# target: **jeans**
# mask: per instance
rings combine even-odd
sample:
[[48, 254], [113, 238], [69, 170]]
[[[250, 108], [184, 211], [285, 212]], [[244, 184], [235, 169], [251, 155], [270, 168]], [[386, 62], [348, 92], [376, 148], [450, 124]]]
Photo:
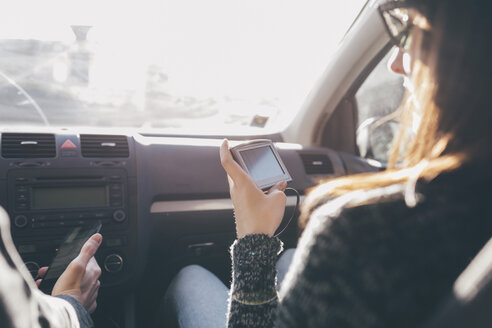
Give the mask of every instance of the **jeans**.
[[[229, 290], [214, 274], [200, 266], [196, 265], [190, 265], [183, 268], [175, 277], [168, 288], [161, 304], [161, 308], [157, 318], [157, 327], [206, 328], [211, 327], [215, 328], [226, 327], [226, 316], [228, 305]], [[277, 288], [279, 288], [286, 274], [292, 259], [295, 249], [288, 249], [282, 253], [277, 262]]]

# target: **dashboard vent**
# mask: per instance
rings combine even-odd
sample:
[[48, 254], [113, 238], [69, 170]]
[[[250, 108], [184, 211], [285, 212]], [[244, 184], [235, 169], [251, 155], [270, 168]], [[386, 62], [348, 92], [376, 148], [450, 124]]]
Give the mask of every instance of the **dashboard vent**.
[[332, 164], [327, 155], [319, 154], [300, 154], [302, 160], [304, 165], [305, 170], [307, 174], [333, 174], [334, 172]]
[[82, 157], [102, 157], [106, 158], [125, 157], [129, 157], [129, 152], [128, 141], [126, 136], [113, 135], [80, 135]]
[[2, 133], [1, 149], [1, 153], [4, 158], [54, 158], [56, 154], [55, 136], [52, 134], [8, 133]]

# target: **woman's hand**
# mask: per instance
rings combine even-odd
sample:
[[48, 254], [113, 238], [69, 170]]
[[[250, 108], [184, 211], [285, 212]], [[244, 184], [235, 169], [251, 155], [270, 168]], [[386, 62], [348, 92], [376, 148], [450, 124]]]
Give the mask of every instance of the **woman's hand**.
[[282, 220], [285, 209], [286, 201], [286, 196], [283, 192], [288, 184], [284, 181], [278, 183], [270, 189], [267, 195], [259, 188], [254, 181], [239, 165], [233, 158], [229, 150], [228, 140], [224, 140], [220, 149], [220, 153], [221, 163], [228, 176], [231, 197], [235, 212], [237, 236], [240, 238], [248, 234], [266, 234], [272, 236], [279, 226]]
[[[71, 262], [63, 273], [58, 279], [52, 291], [52, 296], [61, 295], [70, 295], [79, 301], [89, 313], [93, 313], [97, 306], [96, 301], [100, 284], [99, 278], [101, 274], [101, 270], [94, 257], [95, 254], [102, 242], [102, 236], [97, 233], [90, 237], [86, 242], [82, 248], [79, 255]], [[43, 276], [47, 269], [41, 268], [39, 275]]]

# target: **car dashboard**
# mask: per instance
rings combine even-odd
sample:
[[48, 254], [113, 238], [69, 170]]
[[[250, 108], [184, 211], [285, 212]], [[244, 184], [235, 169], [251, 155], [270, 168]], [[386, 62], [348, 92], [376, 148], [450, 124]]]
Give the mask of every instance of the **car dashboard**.
[[[132, 327], [137, 321], [139, 326], [151, 317], [159, 300], [173, 276], [179, 269], [188, 264], [200, 264], [211, 270], [227, 284], [230, 278], [230, 266], [228, 249], [235, 237], [235, 224], [226, 175], [220, 164], [219, 149], [223, 138], [207, 138], [115, 133], [105, 131], [54, 129], [33, 132], [11, 131], [0, 131], [0, 204], [9, 214], [14, 242], [27, 267], [34, 276], [40, 267], [49, 265], [67, 234], [75, 228], [101, 221], [104, 241], [95, 258], [102, 269], [101, 311], [119, 327]], [[298, 190], [303, 198], [307, 190], [317, 184], [320, 180], [352, 173], [378, 170], [367, 162], [355, 156], [320, 147], [309, 147], [280, 141], [275, 144], [293, 180], [288, 186]], [[298, 236], [297, 224], [293, 222], [280, 237], [288, 247], [295, 247]], [[286, 217], [291, 216], [297, 199], [294, 195], [288, 194]], [[121, 296], [115, 301], [115, 295]]]

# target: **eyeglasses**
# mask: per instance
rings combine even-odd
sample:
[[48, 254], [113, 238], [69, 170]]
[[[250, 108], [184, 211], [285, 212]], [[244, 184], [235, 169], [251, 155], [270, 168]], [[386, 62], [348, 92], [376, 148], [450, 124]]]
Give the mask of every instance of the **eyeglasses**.
[[430, 25], [426, 19], [415, 9], [411, 6], [413, 1], [407, 1], [397, 0], [385, 3], [379, 6], [378, 10], [382, 18], [388, 33], [389, 33], [392, 43], [396, 46], [406, 51], [410, 49], [412, 41], [411, 31], [415, 27], [419, 28], [423, 31], [427, 33], [430, 28]]

